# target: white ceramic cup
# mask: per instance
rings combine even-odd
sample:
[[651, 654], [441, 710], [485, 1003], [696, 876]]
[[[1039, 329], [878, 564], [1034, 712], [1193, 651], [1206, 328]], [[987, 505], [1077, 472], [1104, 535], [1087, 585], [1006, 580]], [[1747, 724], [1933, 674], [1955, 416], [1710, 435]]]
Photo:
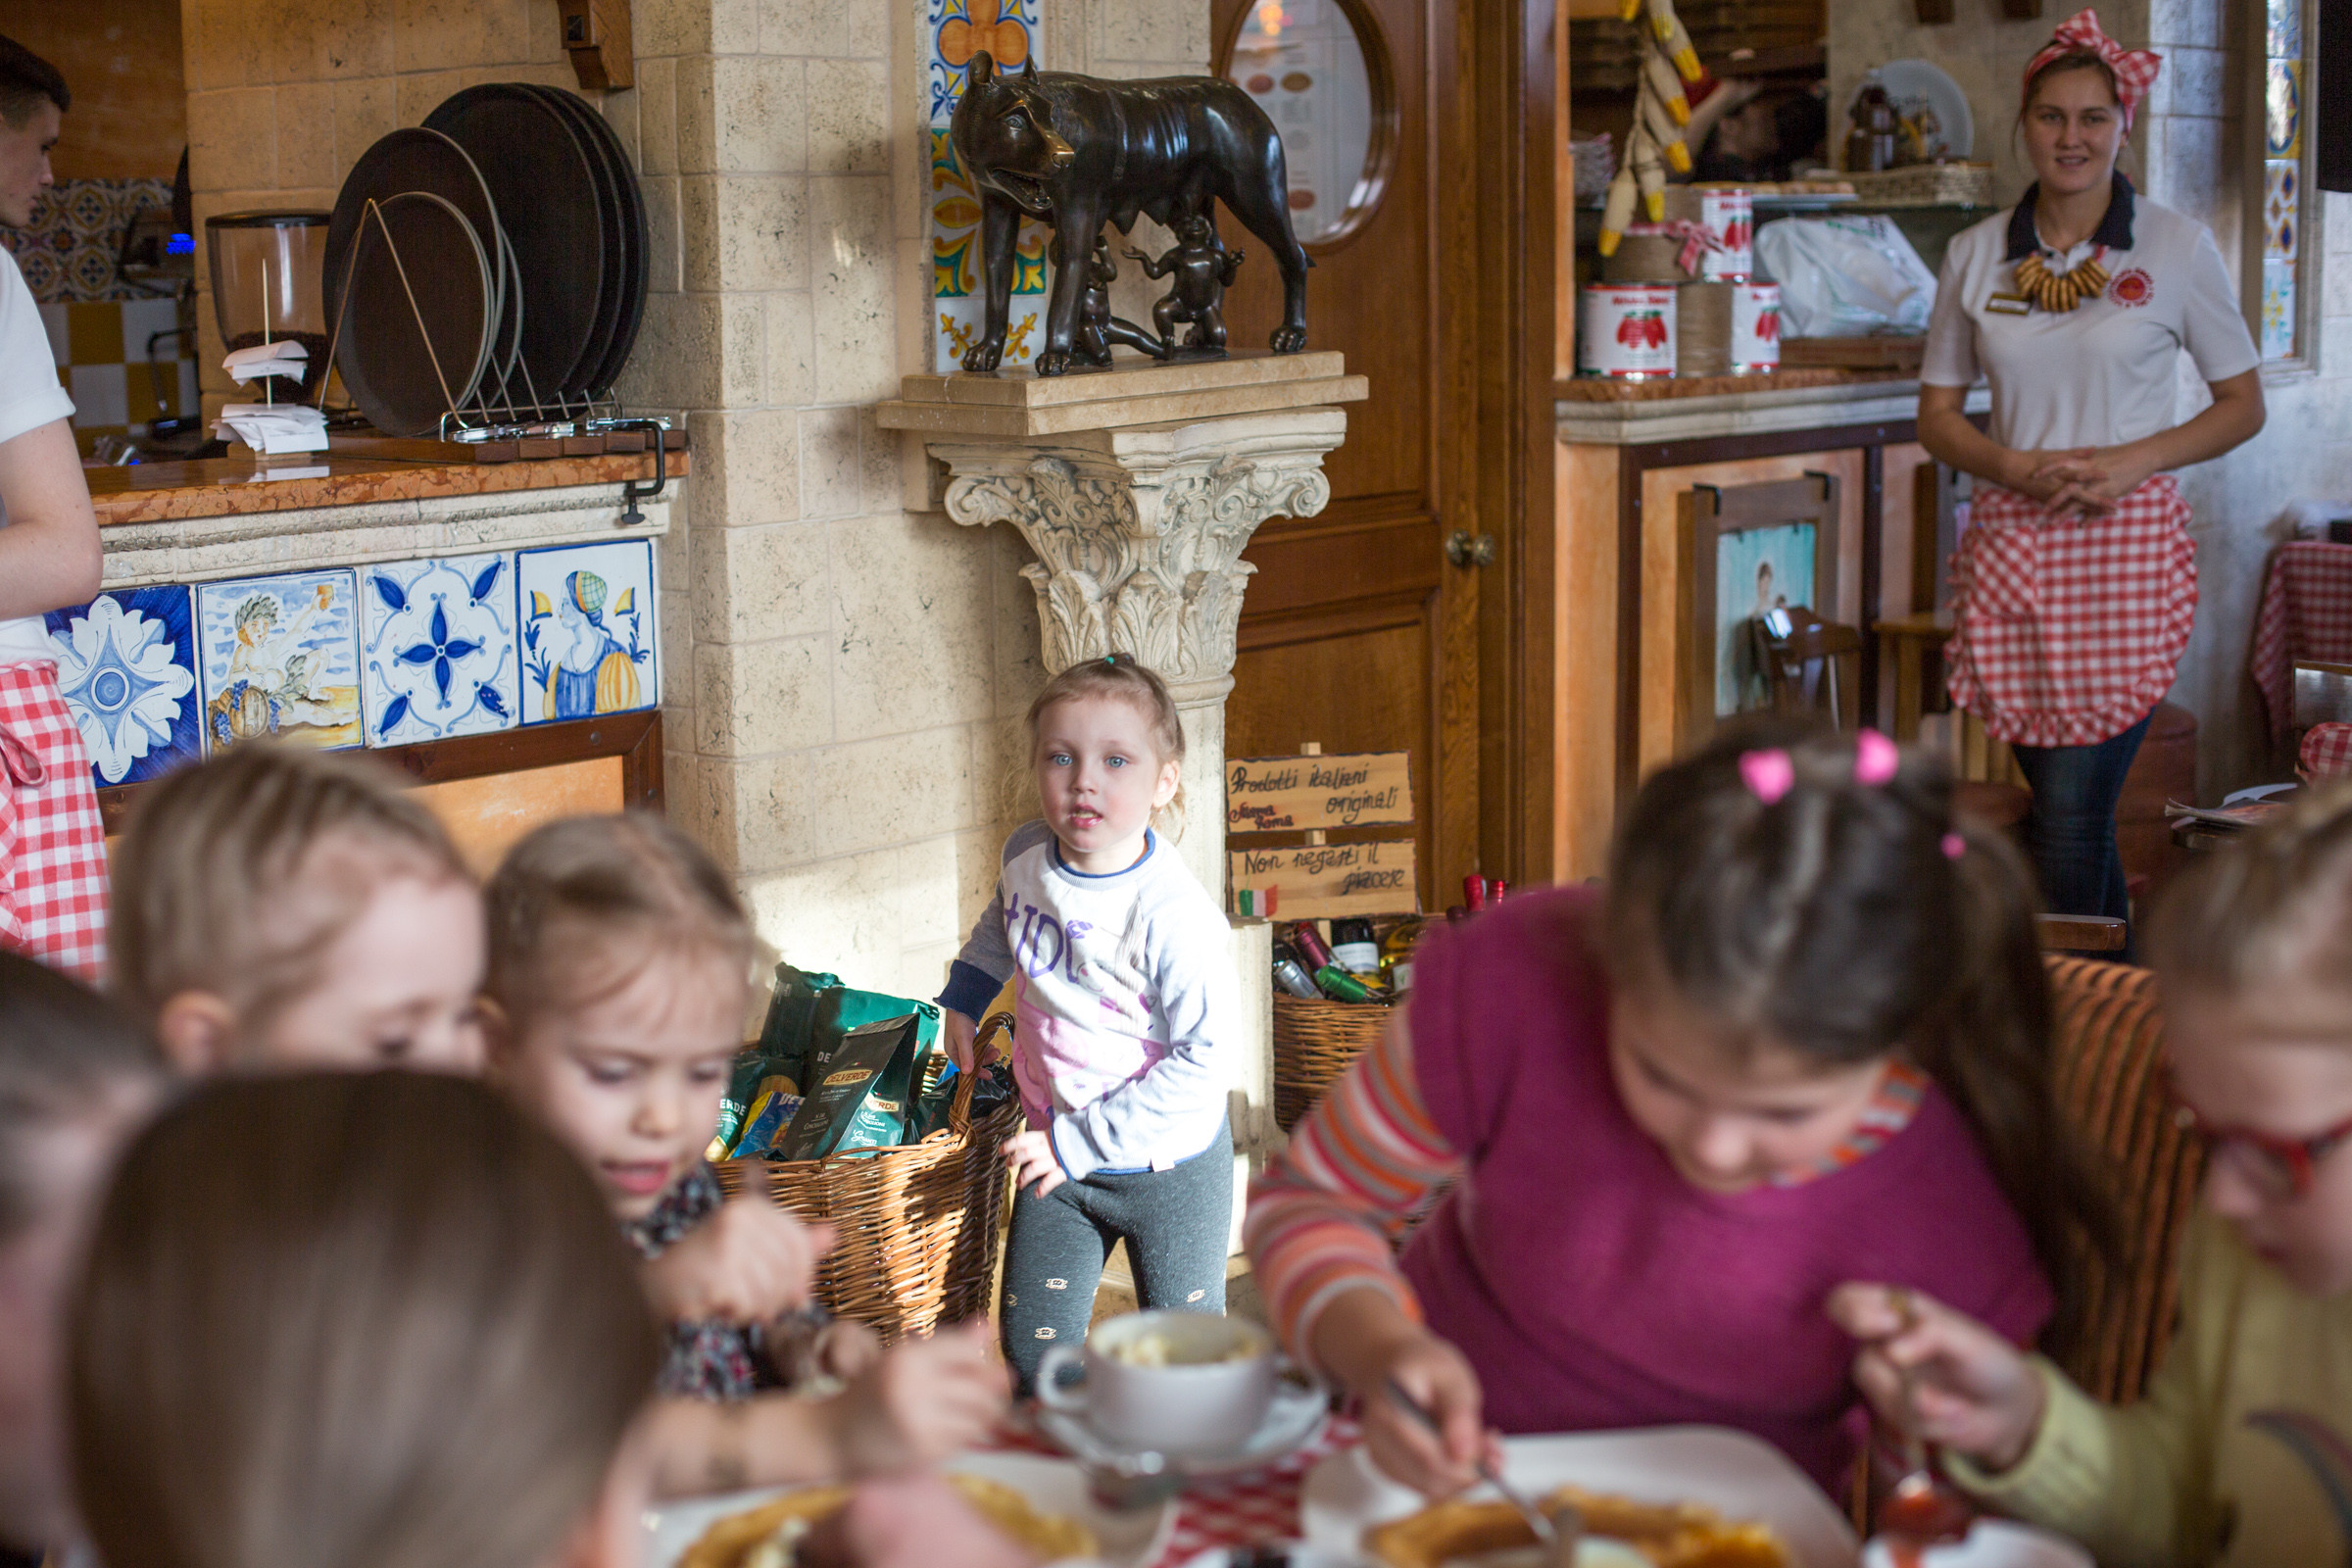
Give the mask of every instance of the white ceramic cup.
[[[1277, 1371], [1276, 1351], [1267, 1330], [1248, 1320], [1194, 1312], [1161, 1310], [1119, 1315], [1096, 1325], [1084, 1346], [1059, 1345], [1050, 1348], [1039, 1366], [1037, 1386], [1040, 1402], [1084, 1421], [1101, 1437], [1125, 1448], [1201, 1457], [1230, 1452], [1247, 1443], [1262, 1424], [1273, 1398]], [[1165, 1338], [1168, 1365], [1138, 1365], [1120, 1357], [1121, 1348], [1153, 1335]], [[1074, 1359], [1083, 1366], [1084, 1380], [1064, 1387], [1058, 1375]]]

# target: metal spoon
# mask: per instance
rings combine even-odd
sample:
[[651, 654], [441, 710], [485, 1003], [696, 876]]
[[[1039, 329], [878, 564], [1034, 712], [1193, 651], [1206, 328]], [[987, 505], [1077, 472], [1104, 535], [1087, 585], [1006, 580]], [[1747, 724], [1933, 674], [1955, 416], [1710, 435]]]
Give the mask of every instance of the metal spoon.
[[[1560, 1546], [1561, 1536], [1554, 1524], [1522, 1494], [1509, 1484], [1482, 1452], [1477, 1465], [1477, 1472], [1526, 1522], [1538, 1541], [1550, 1549], [1553, 1562], [1563, 1561]], [[1413, 1416], [1433, 1435], [1441, 1434], [1436, 1416], [1392, 1377], [1385, 1382], [1388, 1396]]]

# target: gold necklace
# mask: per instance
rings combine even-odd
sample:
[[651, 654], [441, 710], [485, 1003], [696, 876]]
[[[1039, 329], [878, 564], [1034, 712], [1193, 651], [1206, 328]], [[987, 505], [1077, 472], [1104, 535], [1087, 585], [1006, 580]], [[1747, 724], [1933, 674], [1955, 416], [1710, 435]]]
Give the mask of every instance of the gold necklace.
[[2062, 274], [2051, 274], [2038, 251], [2018, 263], [2015, 275], [2017, 288], [2046, 311], [2056, 314], [2071, 312], [2084, 300], [2104, 291], [2110, 276], [2099, 261], [2103, 247]]

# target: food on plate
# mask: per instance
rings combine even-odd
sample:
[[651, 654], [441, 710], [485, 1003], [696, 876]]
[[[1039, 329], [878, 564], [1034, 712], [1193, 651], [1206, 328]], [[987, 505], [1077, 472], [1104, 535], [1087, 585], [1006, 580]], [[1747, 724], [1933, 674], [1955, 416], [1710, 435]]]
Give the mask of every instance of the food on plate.
[[1106, 1348], [1102, 1353], [1124, 1364], [1139, 1367], [1160, 1367], [1220, 1364], [1251, 1360], [1263, 1352], [1263, 1348], [1244, 1338], [1222, 1346], [1200, 1347], [1182, 1347], [1166, 1332], [1154, 1331], [1141, 1334]]
[[[716, 1521], [680, 1557], [676, 1568], [802, 1568], [803, 1544], [822, 1535], [821, 1526], [848, 1503], [850, 1489], [830, 1486], [792, 1493], [761, 1505]], [[996, 1529], [1045, 1561], [1097, 1556], [1100, 1548], [1093, 1531], [1079, 1521], [1039, 1510], [1020, 1492], [999, 1483], [962, 1473], [945, 1477], [973, 1509]]]
[[[1588, 1537], [1624, 1542], [1655, 1568], [1794, 1568], [1788, 1550], [1766, 1524], [1730, 1521], [1713, 1509], [1696, 1503], [1651, 1504], [1564, 1486], [1539, 1501], [1546, 1514], [1568, 1504], [1582, 1512]], [[1535, 1542], [1528, 1525], [1508, 1503], [1451, 1500], [1433, 1504], [1408, 1517], [1365, 1531], [1364, 1544], [1375, 1560], [1389, 1568], [1434, 1568], [1527, 1547]]]

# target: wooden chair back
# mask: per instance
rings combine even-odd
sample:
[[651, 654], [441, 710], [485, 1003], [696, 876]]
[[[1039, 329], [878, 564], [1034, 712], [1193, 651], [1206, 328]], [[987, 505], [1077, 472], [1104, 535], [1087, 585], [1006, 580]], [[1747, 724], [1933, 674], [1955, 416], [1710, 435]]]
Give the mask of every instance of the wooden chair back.
[[1774, 709], [1780, 712], [1825, 712], [1837, 729], [1852, 728], [1859, 703], [1859, 662], [1864, 638], [1858, 628], [1828, 621], [1804, 607], [1790, 607], [1777, 612], [1787, 617], [1787, 635], [1778, 635], [1772, 619], [1760, 617], [1749, 622], [1754, 658], [1765, 676]]
[[2055, 955], [2046, 959], [2056, 1001], [2056, 1088], [2070, 1120], [2108, 1167], [2131, 1264], [2121, 1275], [2094, 1262], [2073, 1325], [2064, 1370], [2083, 1389], [2101, 1401], [2128, 1402], [2139, 1396], [2171, 1339], [2178, 1307], [2177, 1259], [2181, 1234], [2195, 1201], [2206, 1159], [2202, 1141], [2181, 1126], [2167, 1089], [2162, 1064], [2162, 1029], [2150, 970]]

